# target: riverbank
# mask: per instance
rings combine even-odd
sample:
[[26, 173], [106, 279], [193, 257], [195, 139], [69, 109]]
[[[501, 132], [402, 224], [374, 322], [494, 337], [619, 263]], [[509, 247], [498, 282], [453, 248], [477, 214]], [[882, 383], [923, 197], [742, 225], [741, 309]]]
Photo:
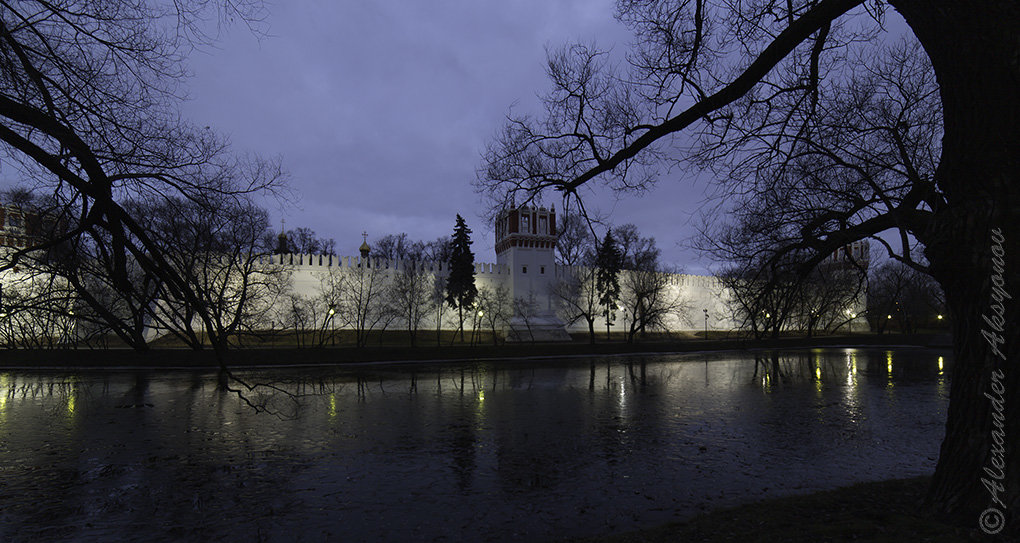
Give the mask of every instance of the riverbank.
[[[471, 361], [490, 359], [532, 358], [602, 355], [643, 354], [762, 349], [788, 349], [845, 346], [881, 347], [888, 346], [951, 347], [951, 338], [943, 334], [879, 335], [868, 334], [851, 336], [793, 337], [763, 340], [743, 339], [697, 339], [652, 341], [635, 343], [611, 342], [591, 344], [584, 342], [484, 345], [456, 345], [409, 347], [388, 346], [295, 348], [289, 347], [238, 349], [228, 352], [226, 363], [231, 367], [301, 366], [320, 366], [380, 362]], [[127, 349], [86, 350], [82, 349], [33, 349], [0, 351], [0, 368], [89, 368], [128, 367], [213, 369], [219, 366], [212, 350], [171, 349], [167, 348], [141, 352]]]
[[926, 514], [921, 505], [931, 477], [920, 477], [908, 479], [863, 483], [808, 495], [777, 498], [702, 514], [685, 522], [673, 523], [651, 529], [579, 541], [611, 543], [660, 542], [739, 543], [766, 542], [807, 543], [853, 541], [860, 542], [883, 542], [922, 541], [934, 543], [952, 543], [974, 541], [977, 536], [976, 529], [968, 530], [942, 523]]

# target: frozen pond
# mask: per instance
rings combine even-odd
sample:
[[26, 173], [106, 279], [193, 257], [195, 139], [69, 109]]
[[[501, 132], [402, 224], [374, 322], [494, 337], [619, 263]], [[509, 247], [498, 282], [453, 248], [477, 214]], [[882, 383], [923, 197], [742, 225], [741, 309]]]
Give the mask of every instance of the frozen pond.
[[540, 540], [614, 532], [655, 525], [720, 506], [864, 481], [932, 473], [937, 456], [948, 402], [950, 352], [924, 349], [825, 349], [756, 354], [726, 353], [514, 361], [448, 365], [264, 371], [244, 375], [251, 381], [269, 382], [296, 396], [269, 392], [249, 397], [279, 415], [256, 414], [234, 394], [217, 390], [215, 374], [178, 371], [89, 371], [75, 374], [0, 370], [0, 541], [89, 540], [387, 541]]

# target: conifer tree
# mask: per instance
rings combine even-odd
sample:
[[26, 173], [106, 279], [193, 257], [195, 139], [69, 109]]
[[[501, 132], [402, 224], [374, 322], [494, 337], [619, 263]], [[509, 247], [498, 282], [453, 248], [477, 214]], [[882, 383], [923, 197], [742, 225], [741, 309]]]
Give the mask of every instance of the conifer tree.
[[615, 317], [616, 304], [620, 296], [619, 274], [622, 263], [622, 257], [610, 230], [606, 235], [597, 252], [595, 265], [597, 270], [596, 281], [596, 287], [600, 304], [604, 306], [604, 313], [607, 330], [607, 340], [609, 339], [610, 327]]
[[464, 219], [458, 213], [454, 231], [447, 283], [446, 294], [446, 301], [453, 307], [458, 309], [460, 337], [463, 343], [463, 329], [464, 317], [463, 310], [465, 306], [470, 307], [474, 302], [477, 295], [475, 280], [474, 256], [470, 249], [471, 242], [470, 237], [471, 230], [467, 227]]

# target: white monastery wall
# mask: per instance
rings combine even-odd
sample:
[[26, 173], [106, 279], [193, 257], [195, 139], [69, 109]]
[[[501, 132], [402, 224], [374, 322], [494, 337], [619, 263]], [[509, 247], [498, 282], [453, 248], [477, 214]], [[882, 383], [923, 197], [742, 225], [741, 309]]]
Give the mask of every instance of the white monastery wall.
[[[377, 279], [382, 285], [379, 296], [383, 296], [390, 287], [395, 276], [407, 267], [416, 266], [425, 273], [429, 284], [434, 284], [437, 278], [444, 282], [448, 272], [446, 263], [402, 261], [391, 261], [383, 259], [321, 255], [284, 254], [267, 256], [265, 262], [283, 266], [290, 271], [290, 293], [311, 299], [323, 298], [324, 279], [329, 274], [348, 273], [363, 266], [380, 274]], [[536, 313], [555, 312], [557, 303], [551, 289], [572, 270], [551, 263], [537, 250], [520, 252], [511, 263], [475, 263], [475, 283], [479, 291], [505, 289], [510, 293], [510, 300], [517, 298], [532, 299]], [[666, 298], [679, 298], [685, 310], [667, 319], [667, 331], [672, 332], [705, 330], [704, 309], [709, 310], [708, 330], [731, 330], [737, 327], [728, 305], [728, 294], [714, 277], [683, 274], [669, 274]], [[450, 308], [444, 311], [442, 329], [453, 330], [458, 326], [457, 311]], [[617, 316], [611, 330], [621, 332], [627, 329], [630, 321], [624, 311], [617, 311]], [[583, 319], [566, 326], [567, 331], [573, 333], [587, 333], [587, 325]], [[425, 319], [424, 328], [435, 328], [434, 316]], [[596, 321], [597, 330], [605, 330], [604, 320], [600, 317]], [[625, 285], [628, 271], [622, 270], [620, 280], [621, 285]], [[512, 275], [510, 265], [520, 268], [520, 273]]]

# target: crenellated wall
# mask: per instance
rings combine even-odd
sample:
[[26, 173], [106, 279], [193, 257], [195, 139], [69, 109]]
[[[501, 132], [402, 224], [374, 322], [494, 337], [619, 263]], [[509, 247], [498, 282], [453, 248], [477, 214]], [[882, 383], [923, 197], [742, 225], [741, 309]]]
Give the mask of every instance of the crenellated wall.
[[[311, 298], [320, 297], [325, 273], [363, 269], [376, 271], [385, 285], [392, 280], [395, 274], [407, 269], [416, 269], [427, 274], [429, 282], [444, 277], [448, 274], [447, 263], [435, 262], [424, 262], [324, 255], [283, 254], [267, 256], [264, 262], [283, 266], [290, 271], [291, 293]], [[729, 295], [715, 277], [684, 274], [667, 274], [667, 298], [679, 300], [684, 309], [667, 319], [669, 331], [699, 331], [705, 328], [704, 309], [709, 311], [708, 326], [709, 330], [731, 330], [737, 326], [728, 307]], [[530, 291], [534, 284], [522, 280], [523, 268], [512, 278], [510, 264], [496, 263], [475, 263], [476, 287], [494, 292], [501, 287], [509, 292], [509, 300], [531, 297], [538, 309], [558, 312], [556, 300], [551, 291], [554, 286], [572, 275], [584, 272], [584, 268], [552, 265], [552, 269], [546, 271], [549, 280], [540, 283], [541, 292]], [[620, 310], [611, 330], [624, 331], [630, 322], [627, 312]], [[587, 330], [586, 323], [582, 320], [566, 325], [568, 332], [581, 333]], [[451, 310], [441, 326], [445, 329], [455, 329], [458, 324]], [[620, 284], [625, 286], [627, 270], [621, 272]], [[598, 322], [601, 330], [605, 329], [605, 322], [600, 318]], [[534, 274], [541, 270], [527, 270]]]

